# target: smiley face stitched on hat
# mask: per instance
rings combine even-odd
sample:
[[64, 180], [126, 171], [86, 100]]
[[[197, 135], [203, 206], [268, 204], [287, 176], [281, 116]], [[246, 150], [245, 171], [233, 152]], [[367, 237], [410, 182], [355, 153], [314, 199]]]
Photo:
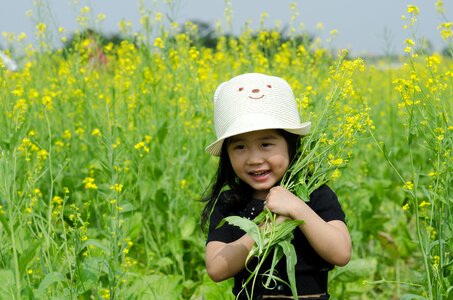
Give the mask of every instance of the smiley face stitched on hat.
[[219, 85], [214, 94], [214, 120], [217, 139], [205, 149], [207, 152], [213, 155], [220, 155], [222, 145], [224, 140], [235, 135], [247, 132], [265, 129], [282, 129], [295, 134], [302, 135], [308, 134], [310, 129], [310, 122], [301, 123], [296, 101], [292, 91], [289, 85], [284, 79], [274, 76], [257, 73], [247, 73], [235, 77]]

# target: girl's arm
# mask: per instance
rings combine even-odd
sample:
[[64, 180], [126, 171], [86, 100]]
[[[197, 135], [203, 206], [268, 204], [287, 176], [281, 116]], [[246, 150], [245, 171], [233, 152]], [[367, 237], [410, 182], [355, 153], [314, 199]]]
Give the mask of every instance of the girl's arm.
[[218, 241], [207, 242], [205, 255], [206, 267], [209, 277], [213, 280], [217, 282], [227, 279], [235, 275], [245, 267], [245, 262], [248, 255], [254, 244], [254, 240], [247, 234], [242, 236], [242, 237], [235, 241], [230, 243], [226, 243]]
[[266, 205], [268, 209], [277, 214], [288, 217], [295, 220], [302, 220], [305, 222], [298, 227], [302, 231], [313, 248], [324, 260], [334, 265], [344, 266], [349, 262], [352, 252], [352, 245], [350, 235], [345, 223], [339, 220], [335, 220], [327, 222], [320, 217], [303, 201], [287, 190], [281, 187], [275, 187], [270, 190], [266, 200]]
[[[206, 259], [205, 257], [207, 272], [211, 279], [217, 282], [227, 279], [234, 276], [244, 268], [246, 264], [246, 259], [255, 242], [248, 234], [244, 234], [242, 237], [235, 241], [230, 243], [226, 243], [218, 241], [212, 241], [207, 243], [206, 250]], [[282, 222], [288, 217], [278, 216], [276, 220], [277, 224]], [[263, 223], [258, 226], [261, 228], [266, 225]]]

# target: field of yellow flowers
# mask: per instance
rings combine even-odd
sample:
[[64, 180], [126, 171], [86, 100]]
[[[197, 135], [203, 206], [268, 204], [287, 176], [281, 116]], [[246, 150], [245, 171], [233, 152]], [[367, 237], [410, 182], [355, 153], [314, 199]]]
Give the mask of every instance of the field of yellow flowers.
[[[284, 77], [293, 87], [304, 120], [316, 120], [329, 94], [332, 81], [339, 83], [343, 101], [335, 107], [339, 116], [356, 105], [365, 105], [373, 124], [361, 138], [356, 140], [346, 168], [336, 173], [330, 182], [345, 210], [354, 248], [352, 261], [345, 267], [335, 269], [330, 275], [332, 299], [451, 299], [453, 295], [453, 223], [452, 160], [453, 61], [438, 54], [425, 55], [415, 51], [415, 41], [409, 38], [405, 42], [406, 55], [395, 60], [366, 61], [317, 47], [308, 41], [283, 40], [279, 32], [244, 30], [239, 37], [221, 36], [215, 48], [207, 48], [196, 44], [197, 27], [189, 22], [180, 32], [174, 27], [161, 31], [160, 37], [142, 36], [133, 42], [129, 39], [95, 48], [91, 36], [80, 36], [69, 49], [52, 51], [46, 44], [46, 27], [42, 24], [36, 28], [42, 39], [38, 49], [28, 48], [20, 70], [13, 72], [0, 65], [0, 299], [230, 299], [231, 282], [213, 283], [207, 276], [204, 266], [204, 236], [198, 223], [202, 205], [199, 200], [214, 175], [216, 159], [204, 153], [204, 148], [214, 137], [212, 118], [212, 93], [220, 82], [243, 72], [262, 72]], [[412, 26], [418, 13], [417, 7], [408, 7], [408, 27]], [[439, 26], [443, 37], [451, 41], [451, 22]]]

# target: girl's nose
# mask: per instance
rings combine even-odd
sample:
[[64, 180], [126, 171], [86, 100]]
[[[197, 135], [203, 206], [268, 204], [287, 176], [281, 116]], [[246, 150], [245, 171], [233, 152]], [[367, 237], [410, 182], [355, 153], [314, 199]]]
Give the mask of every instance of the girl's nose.
[[247, 163], [251, 165], [256, 164], [261, 164], [263, 162], [263, 158], [259, 151], [255, 150], [252, 151], [251, 150], [247, 160]]

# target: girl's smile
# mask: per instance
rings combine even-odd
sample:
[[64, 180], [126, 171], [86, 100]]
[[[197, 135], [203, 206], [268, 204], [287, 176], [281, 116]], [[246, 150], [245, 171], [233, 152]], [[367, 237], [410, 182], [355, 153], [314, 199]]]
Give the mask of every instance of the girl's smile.
[[264, 200], [270, 188], [274, 186], [281, 180], [289, 165], [288, 145], [284, 137], [280, 135], [278, 131], [273, 129], [265, 129], [246, 133], [234, 136], [230, 138], [227, 147], [228, 153], [233, 169], [239, 178], [252, 187], [255, 191], [253, 197]]

